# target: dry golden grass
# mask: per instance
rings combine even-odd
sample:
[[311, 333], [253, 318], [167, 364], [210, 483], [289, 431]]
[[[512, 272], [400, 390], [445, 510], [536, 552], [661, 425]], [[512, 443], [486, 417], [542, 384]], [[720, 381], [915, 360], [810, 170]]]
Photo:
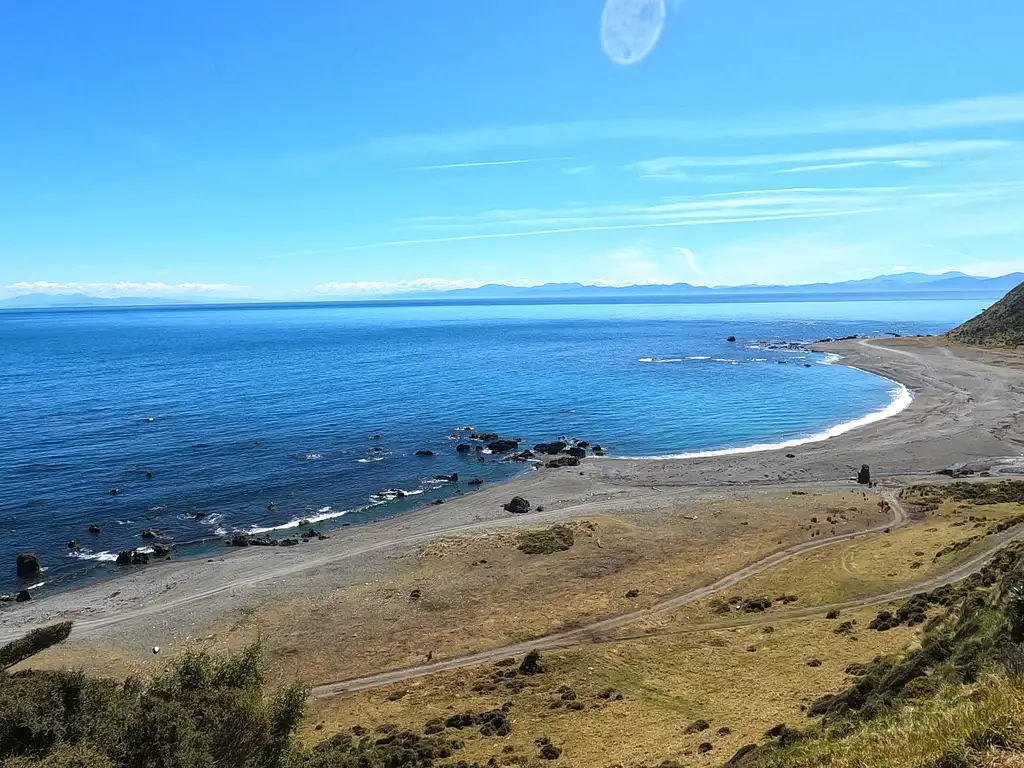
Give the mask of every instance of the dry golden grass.
[[[525, 679], [528, 686], [518, 694], [500, 685], [493, 691], [473, 691], [475, 686], [492, 684], [495, 666], [455, 671], [344, 698], [316, 701], [306, 724], [308, 737], [318, 738], [358, 725], [371, 728], [386, 722], [421, 730], [427, 720], [466, 711], [482, 712], [511, 700], [513, 732], [505, 738], [485, 737], [469, 728], [459, 734], [467, 743], [458, 757], [469, 761], [500, 757], [507, 746], [516, 754], [537, 756], [534, 739], [546, 735], [564, 751], [560, 765], [597, 766], [655, 764], [671, 757], [685, 765], [718, 765], [742, 745], [759, 740], [767, 729], [783, 721], [799, 728], [807, 719], [800, 706], [843, 687], [850, 678], [843, 672], [848, 664], [903, 648], [917, 633], [905, 627], [883, 633], [861, 629], [851, 636], [834, 634], [838, 621], [815, 618], [773, 624], [770, 634], [761, 626], [664, 637], [586, 647], [542, 656], [546, 673]], [[581, 711], [569, 710], [558, 691], [562, 685], [570, 687], [584, 707]], [[841, 616], [864, 628], [876, 612], [866, 608]], [[685, 727], [699, 718], [709, 721], [711, 728], [699, 734], [685, 734]], [[705, 740], [713, 744], [712, 752], [698, 756], [696, 747]], [[598, 697], [607, 688], [623, 695], [622, 701]], [[812, 657], [822, 662], [820, 667], [807, 666]], [[717, 735], [724, 726], [732, 732]]]
[[[277, 680], [300, 678], [320, 682], [421, 663], [429, 651], [436, 660], [520, 641], [648, 605], [668, 596], [712, 581], [780, 548], [810, 538], [814, 530], [830, 531], [809, 523], [809, 518], [841, 505], [845, 519], [837, 520], [837, 531], [860, 529], [883, 520], [875, 497], [853, 492], [844, 494], [763, 494], [753, 501], [674, 502], [652, 513], [652, 521], [599, 515], [567, 523], [576, 531], [576, 542], [569, 551], [529, 556], [516, 549], [517, 532], [505, 531], [472, 537], [440, 539], [390, 558], [386, 570], [375, 581], [334, 590], [319, 596], [271, 600], [216, 630], [217, 644], [233, 648], [262, 634]], [[413, 590], [420, 590], [420, 599], [409, 599]], [[634, 588], [640, 596], [625, 597]]]

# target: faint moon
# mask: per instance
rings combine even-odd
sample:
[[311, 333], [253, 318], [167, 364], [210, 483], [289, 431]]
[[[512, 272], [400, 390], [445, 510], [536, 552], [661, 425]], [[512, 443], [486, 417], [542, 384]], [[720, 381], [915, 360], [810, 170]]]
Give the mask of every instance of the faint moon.
[[639, 62], [652, 50], [659, 38], [664, 22], [666, 13], [665, 0], [607, 0], [602, 13], [601, 35], [602, 45], [608, 56], [617, 63], [627, 65]]

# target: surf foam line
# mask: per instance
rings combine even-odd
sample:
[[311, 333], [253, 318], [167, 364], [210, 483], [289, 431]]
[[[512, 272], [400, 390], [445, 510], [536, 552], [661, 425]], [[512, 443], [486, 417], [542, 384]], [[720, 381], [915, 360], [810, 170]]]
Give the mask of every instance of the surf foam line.
[[[893, 386], [890, 391], [892, 399], [888, 406], [869, 413], [859, 418], [829, 427], [821, 432], [809, 436], [772, 443], [764, 443], [734, 448], [664, 455], [616, 457], [611, 458], [657, 460], [690, 459], [715, 457], [774, 451], [824, 441], [897, 415], [908, 408], [914, 400], [913, 394], [905, 385], [883, 376], [878, 376]], [[841, 358], [837, 356], [829, 356], [822, 364], [833, 365]]]

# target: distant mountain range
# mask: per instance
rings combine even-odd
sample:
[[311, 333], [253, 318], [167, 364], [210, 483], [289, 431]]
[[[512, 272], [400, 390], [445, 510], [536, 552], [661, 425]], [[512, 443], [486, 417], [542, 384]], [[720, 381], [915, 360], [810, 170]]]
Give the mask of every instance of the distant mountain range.
[[987, 297], [999, 297], [1024, 281], [1024, 273], [1018, 272], [994, 278], [976, 277], [959, 272], [949, 272], [938, 275], [906, 272], [865, 279], [840, 282], [791, 285], [752, 285], [707, 287], [681, 283], [616, 287], [587, 285], [579, 283], [551, 283], [530, 287], [518, 287], [499, 284], [489, 284], [477, 288], [395, 295], [389, 298], [504, 299], [614, 297], [642, 296], [646, 297], [727, 296], [792, 296], [801, 295], [830, 296], [876, 294], [969, 294]]
[[[654, 302], [660, 297], [667, 300], [684, 301], [689, 297], [696, 301], [763, 299], [769, 301], [787, 298], [812, 297], [822, 300], [831, 300], [900, 297], [941, 297], [999, 298], [1023, 282], [1024, 273], [1018, 272], [994, 278], [976, 277], [959, 272], [949, 272], [939, 275], [906, 272], [866, 279], [841, 282], [788, 285], [695, 286], [688, 283], [677, 283], [666, 285], [599, 286], [576, 283], [551, 283], [530, 287], [490, 284], [470, 289], [391, 294], [372, 297], [364, 296], [338, 297], [344, 301], [432, 300], [550, 301], [560, 299], [598, 302], [602, 299], [627, 299], [632, 296]], [[40, 308], [167, 305], [269, 303], [251, 300], [196, 298], [132, 297], [104, 298], [78, 294], [48, 294], [36, 293], [0, 300], [0, 308]], [[320, 303], [330, 299], [318, 298], [315, 302]]]

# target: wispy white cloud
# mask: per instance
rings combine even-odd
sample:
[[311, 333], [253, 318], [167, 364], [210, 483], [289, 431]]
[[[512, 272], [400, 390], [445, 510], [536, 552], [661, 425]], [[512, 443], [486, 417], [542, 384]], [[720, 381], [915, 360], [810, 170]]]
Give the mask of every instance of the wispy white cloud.
[[567, 168], [561, 170], [563, 174], [572, 176], [589, 174], [595, 171], [595, 166], [591, 165], [584, 165], [580, 166], [576, 166]]
[[6, 291], [15, 295], [21, 295], [33, 293], [62, 294], [72, 294], [81, 293], [93, 296], [106, 298], [144, 296], [173, 296], [195, 294], [210, 294], [233, 293], [241, 290], [244, 286], [228, 284], [192, 283], [167, 284], [162, 282], [139, 282], [127, 281], [105, 282], [72, 282], [22, 281], [5, 286]]
[[472, 129], [452, 132], [396, 135], [370, 141], [367, 150], [388, 155], [420, 155], [487, 152], [509, 147], [535, 147], [566, 143], [639, 139], [706, 139], [819, 135], [846, 133], [891, 133], [942, 130], [1024, 123], [1024, 96], [1024, 92], [907, 106], [884, 106], [845, 110], [803, 112], [787, 115], [750, 115], [730, 121], [616, 120], [553, 123]]
[[690, 249], [683, 247], [674, 247], [673, 249], [683, 255], [684, 258], [690, 270], [697, 274], [702, 274], [702, 270], [699, 265], [695, 254]]
[[550, 158], [532, 158], [489, 161], [467, 162], [427, 165], [401, 169], [409, 171], [424, 171], [458, 169], [518, 165], [563, 161], [572, 161], [573, 157], [552, 157]]
[[855, 167], [879, 163], [915, 164], [923, 159], [988, 152], [1016, 147], [1016, 142], [997, 140], [946, 141], [916, 142], [878, 146], [834, 149], [793, 153], [725, 156], [672, 156], [644, 160], [625, 166], [628, 170], [635, 170], [645, 178], [675, 178], [683, 169], [713, 167], [748, 167], [802, 164], [800, 168], [783, 169], [789, 172]]

